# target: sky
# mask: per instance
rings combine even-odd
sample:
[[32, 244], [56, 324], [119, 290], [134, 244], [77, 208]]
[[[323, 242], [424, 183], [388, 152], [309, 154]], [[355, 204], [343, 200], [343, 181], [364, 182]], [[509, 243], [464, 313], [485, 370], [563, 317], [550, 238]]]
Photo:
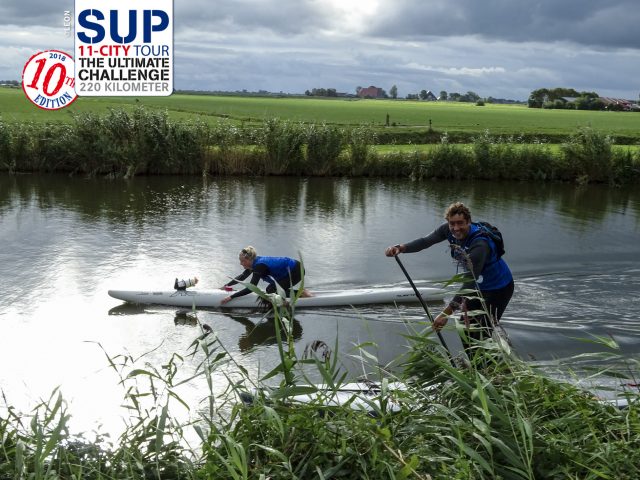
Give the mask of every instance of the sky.
[[[637, 0], [197, 0], [174, 0], [174, 88], [181, 90], [239, 90], [302, 93], [313, 88], [335, 88], [338, 92], [355, 93], [357, 87], [377, 86], [388, 91], [396, 84], [399, 98], [425, 90], [464, 93], [472, 91], [483, 97], [526, 100], [533, 89], [566, 87], [606, 96], [636, 100], [640, 97], [640, 6]], [[20, 80], [25, 61], [40, 50], [58, 49], [73, 53], [73, 31], [64, 31], [65, 11], [74, 12], [73, 0], [2, 0], [0, 7], [0, 80]]]

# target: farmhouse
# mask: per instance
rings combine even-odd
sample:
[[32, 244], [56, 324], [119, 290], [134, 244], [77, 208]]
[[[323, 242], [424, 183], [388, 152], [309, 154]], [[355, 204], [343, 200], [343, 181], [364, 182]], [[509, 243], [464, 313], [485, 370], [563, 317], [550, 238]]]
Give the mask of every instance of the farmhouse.
[[428, 101], [437, 101], [438, 99], [435, 95], [434, 93], [429, 90], [430, 91], [427, 91], [425, 96], [424, 96], [423, 100]]
[[365, 98], [384, 98], [385, 94], [384, 89], [373, 86], [370, 86], [365, 88], [361, 88], [357, 93], [358, 97]]
[[635, 111], [640, 110], [640, 107], [632, 101], [624, 99], [607, 97], [599, 97], [599, 100], [601, 100], [607, 109], [614, 110], [631, 111]]

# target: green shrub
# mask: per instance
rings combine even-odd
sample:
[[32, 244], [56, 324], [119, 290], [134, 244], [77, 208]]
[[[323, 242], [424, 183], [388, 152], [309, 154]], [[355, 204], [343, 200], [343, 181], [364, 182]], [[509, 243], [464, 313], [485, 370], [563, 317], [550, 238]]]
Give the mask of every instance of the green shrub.
[[606, 182], [609, 178], [609, 170], [611, 166], [613, 141], [609, 136], [593, 130], [593, 129], [585, 127], [579, 129], [570, 138], [568, 142], [563, 143], [561, 147], [568, 172], [572, 179], [581, 182]]
[[324, 124], [311, 124], [307, 126], [305, 130], [306, 138], [306, 164], [308, 169], [308, 173], [314, 175], [325, 175], [330, 174], [335, 171], [341, 153], [345, 143], [345, 134], [343, 130], [334, 126], [330, 126]]
[[369, 166], [370, 148], [376, 141], [376, 135], [372, 128], [365, 126], [360, 126], [350, 130], [347, 135], [347, 142], [349, 153], [349, 158], [351, 166], [351, 175], [356, 176], [364, 175], [368, 173]]
[[301, 125], [273, 118], [265, 121], [263, 129], [262, 143], [266, 151], [265, 163], [263, 171], [264, 175], [281, 174], [299, 174], [303, 173], [304, 160], [303, 151], [303, 147], [305, 140], [305, 136]]

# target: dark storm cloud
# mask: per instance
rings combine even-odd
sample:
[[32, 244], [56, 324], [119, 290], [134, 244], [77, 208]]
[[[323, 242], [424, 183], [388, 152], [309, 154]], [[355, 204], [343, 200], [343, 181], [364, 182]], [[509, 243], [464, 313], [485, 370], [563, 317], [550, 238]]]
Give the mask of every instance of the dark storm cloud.
[[434, 0], [422, 3], [411, 0], [400, 0], [387, 8], [384, 15], [374, 20], [370, 32], [375, 35], [392, 38], [404, 38], [434, 36], [443, 37], [469, 35], [478, 35], [486, 38], [518, 42], [543, 42], [568, 41], [591, 46], [630, 48], [640, 48], [640, 36], [637, 32], [640, 24], [640, 11], [637, 0]]
[[210, 33], [223, 32], [235, 32], [240, 33], [244, 30], [267, 30], [284, 34], [295, 34], [327, 26], [329, 21], [328, 12], [323, 10], [321, 2], [315, 1], [284, 0], [274, 1], [215, 1], [198, 0], [175, 3], [175, 18], [177, 29], [185, 27], [192, 28], [200, 28]]
[[[566, 86], [610, 96], [637, 98], [640, 57], [640, 11], [635, 0], [419, 0], [287, 0], [174, 0], [174, 33], [176, 88], [208, 90], [264, 90], [298, 93], [314, 87], [329, 87], [352, 93], [356, 86], [375, 85], [387, 89], [396, 83], [401, 96], [425, 89], [464, 92], [471, 90], [483, 96], [526, 99], [531, 90], [544, 87]], [[66, 35], [63, 26], [64, 12], [74, 10], [74, 0], [0, 0], [0, 78], [19, 79], [26, 59], [35, 52], [47, 48], [73, 49], [73, 35]], [[109, 0], [94, 0], [108, 6]]]

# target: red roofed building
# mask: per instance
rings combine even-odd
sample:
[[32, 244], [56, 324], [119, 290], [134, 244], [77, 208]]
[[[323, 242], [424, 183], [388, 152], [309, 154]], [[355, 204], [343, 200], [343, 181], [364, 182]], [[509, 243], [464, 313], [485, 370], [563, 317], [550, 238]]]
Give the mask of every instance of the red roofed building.
[[383, 89], [374, 86], [370, 86], [366, 88], [361, 88], [357, 93], [358, 97], [365, 98], [385, 98], [385, 93]]

